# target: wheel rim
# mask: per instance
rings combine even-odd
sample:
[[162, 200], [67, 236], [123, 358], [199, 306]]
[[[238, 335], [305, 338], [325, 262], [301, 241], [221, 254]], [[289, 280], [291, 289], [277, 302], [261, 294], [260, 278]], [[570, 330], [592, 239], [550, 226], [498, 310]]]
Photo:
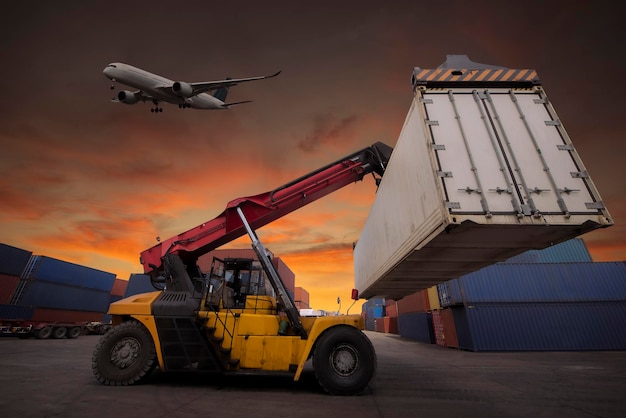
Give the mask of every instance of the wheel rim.
[[135, 338], [128, 337], [122, 339], [115, 344], [111, 351], [111, 362], [117, 367], [122, 369], [127, 367], [133, 363], [139, 356], [141, 352], [141, 343]]
[[330, 354], [329, 358], [331, 367], [335, 373], [343, 377], [351, 376], [358, 369], [359, 361], [358, 351], [351, 345], [346, 344], [342, 344], [335, 347]]

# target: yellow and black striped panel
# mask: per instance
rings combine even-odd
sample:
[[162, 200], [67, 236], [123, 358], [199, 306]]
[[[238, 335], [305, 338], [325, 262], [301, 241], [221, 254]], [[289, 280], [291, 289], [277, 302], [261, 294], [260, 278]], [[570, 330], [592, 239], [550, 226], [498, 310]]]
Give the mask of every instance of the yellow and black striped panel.
[[536, 71], [531, 69], [508, 69], [504, 68], [490, 69], [425, 69], [415, 68], [412, 78], [412, 83], [414, 87], [421, 86], [441, 87], [452, 86], [474, 86], [481, 85], [526, 86], [539, 85], [540, 81]]

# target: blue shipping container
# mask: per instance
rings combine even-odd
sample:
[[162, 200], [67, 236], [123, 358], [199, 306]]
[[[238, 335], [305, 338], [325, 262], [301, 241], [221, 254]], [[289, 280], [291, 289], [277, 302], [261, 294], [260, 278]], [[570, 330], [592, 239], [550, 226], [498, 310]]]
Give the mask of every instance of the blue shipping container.
[[[540, 302], [576, 302], [599, 301], [626, 301], [626, 264], [622, 262], [604, 262], [600, 263], [542, 264], [500, 264], [490, 266], [460, 278], [457, 282], [460, 286], [461, 303]], [[458, 303], [459, 292], [452, 291], [454, 301]]]
[[441, 307], [446, 307], [463, 304], [463, 298], [461, 294], [461, 290], [459, 282], [459, 279], [453, 279], [446, 282], [437, 285], [438, 296]]
[[0, 304], [0, 319], [11, 320], [15, 320], [19, 319], [24, 320], [29, 320], [32, 318], [34, 310], [32, 307], [26, 306], [22, 306], [6, 304]]
[[581, 238], [575, 238], [541, 250], [530, 250], [513, 257], [503, 262], [508, 264], [513, 263], [566, 263], [593, 262], [592, 258], [584, 242]]
[[21, 276], [24, 269], [31, 257], [32, 253], [28, 251], [15, 247], [0, 243], [0, 273], [15, 276]]
[[44, 256], [34, 256], [29, 267], [29, 271], [25, 272], [25, 279], [45, 280], [45, 281], [68, 285], [81, 286], [86, 288], [102, 290], [110, 292], [116, 277], [115, 274], [91, 268]]
[[[471, 335], [471, 349], [475, 351], [537, 351], [598, 350], [626, 350], [626, 302], [587, 302], [585, 303], [543, 303], [474, 305], [456, 308], [455, 325], [458, 335]], [[459, 311], [464, 311], [466, 321], [458, 320], [464, 315], [458, 315]], [[464, 345], [468, 347], [466, 339]]]
[[152, 286], [149, 275], [141, 274], [131, 274], [126, 289], [124, 297], [127, 297], [139, 294], [153, 292], [157, 290]]
[[362, 306], [362, 311], [364, 312], [368, 309], [377, 306], [384, 306], [385, 304], [385, 299], [383, 298], [374, 298], [367, 300]]
[[412, 313], [402, 314], [398, 316], [398, 330], [401, 337], [419, 341], [431, 344], [435, 344], [435, 339], [431, 313], [427, 312], [418, 312]]
[[111, 294], [107, 291], [66, 285], [58, 283], [39, 280], [34, 280], [28, 282], [23, 291], [20, 299], [19, 304], [25, 306], [30, 306], [36, 308], [49, 308], [67, 310], [99, 312], [105, 312], [108, 310]]

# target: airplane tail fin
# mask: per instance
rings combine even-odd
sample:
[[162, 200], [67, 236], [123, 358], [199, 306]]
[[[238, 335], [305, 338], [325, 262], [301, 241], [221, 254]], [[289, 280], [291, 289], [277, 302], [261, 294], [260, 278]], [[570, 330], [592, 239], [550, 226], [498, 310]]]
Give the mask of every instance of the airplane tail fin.
[[[215, 92], [213, 96], [217, 99], [223, 101], [221, 102], [225, 102], [228, 92], [228, 87], [219, 87]], [[226, 77], [226, 80], [230, 80], [233, 78], [229, 77]]]

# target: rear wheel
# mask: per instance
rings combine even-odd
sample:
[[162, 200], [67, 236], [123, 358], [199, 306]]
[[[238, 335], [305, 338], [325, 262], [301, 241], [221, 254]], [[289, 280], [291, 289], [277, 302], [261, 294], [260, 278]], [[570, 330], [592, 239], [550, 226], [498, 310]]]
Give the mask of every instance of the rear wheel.
[[45, 326], [35, 331], [35, 337], [38, 339], [45, 339], [49, 338], [52, 334], [53, 330], [51, 326]]
[[92, 370], [97, 380], [105, 385], [120, 386], [130, 385], [141, 381], [155, 368], [157, 363], [155, 347], [150, 333], [141, 323], [133, 320], [123, 323], [111, 329], [101, 338], [94, 351], [92, 359]]
[[81, 333], [81, 328], [79, 327], [73, 327], [68, 330], [67, 337], [71, 339], [74, 339], [79, 337]]
[[52, 335], [53, 338], [58, 339], [65, 338], [67, 334], [67, 328], [63, 327], [57, 327], [59, 328], [55, 328]]
[[376, 366], [376, 354], [370, 341], [360, 330], [349, 326], [340, 326], [330, 329], [323, 334], [316, 343], [313, 360], [313, 364], [317, 380], [324, 390], [333, 395], [354, 395], [363, 391], [375, 374]]

